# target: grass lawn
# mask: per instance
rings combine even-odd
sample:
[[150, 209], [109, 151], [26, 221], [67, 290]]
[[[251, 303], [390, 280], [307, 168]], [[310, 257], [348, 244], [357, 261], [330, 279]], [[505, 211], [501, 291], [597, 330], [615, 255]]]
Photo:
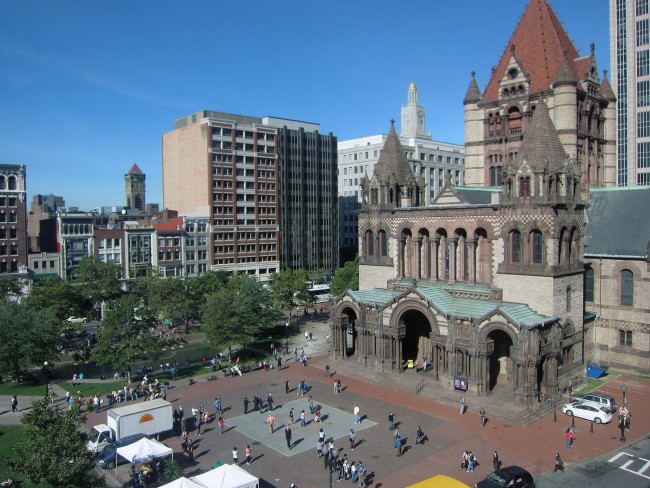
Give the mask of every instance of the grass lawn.
[[24, 379], [21, 383], [7, 382], [0, 384], [0, 395], [13, 395], [15, 394], [19, 396], [34, 396], [45, 395], [45, 386], [37, 380], [32, 375], [25, 375]]
[[15, 457], [16, 453], [14, 447], [21, 442], [23, 434], [23, 426], [10, 426], [2, 425], [0, 429], [0, 481], [4, 481], [11, 477], [20, 481], [21, 488], [45, 488], [50, 485], [42, 484], [35, 484], [26, 480], [17, 473], [13, 472], [7, 463]]
[[57, 382], [57, 385], [74, 395], [78, 392], [82, 393], [84, 397], [93, 396], [97, 393], [104, 395], [108, 394], [115, 390], [123, 388], [126, 381], [124, 380], [118, 380], [120, 381], [108, 382], [100, 382], [94, 383], [82, 381], [81, 384], [73, 386], [70, 382]]
[[581, 394], [585, 394], [591, 392], [591, 391], [596, 389], [607, 381], [607, 379], [589, 379], [588, 383], [582, 388], [578, 391], [575, 393]]

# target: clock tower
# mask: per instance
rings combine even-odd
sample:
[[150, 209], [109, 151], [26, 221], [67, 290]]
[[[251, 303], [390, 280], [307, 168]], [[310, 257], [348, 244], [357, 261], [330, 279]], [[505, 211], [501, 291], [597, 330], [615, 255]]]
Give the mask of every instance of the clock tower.
[[402, 107], [401, 112], [401, 132], [400, 136], [406, 138], [410, 138], [431, 139], [431, 135], [426, 132], [425, 125], [425, 108], [418, 104], [418, 91], [415, 83], [411, 82], [408, 91], [408, 101], [407, 105]]
[[144, 211], [145, 209], [145, 182], [146, 176], [135, 163], [134, 163], [129, 171], [125, 176], [126, 207], [132, 209]]

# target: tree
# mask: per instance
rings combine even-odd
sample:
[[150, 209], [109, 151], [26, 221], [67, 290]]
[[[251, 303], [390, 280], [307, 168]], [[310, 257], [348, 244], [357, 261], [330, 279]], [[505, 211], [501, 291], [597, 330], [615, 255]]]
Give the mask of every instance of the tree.
[[352, 261], [346, 262], [343, 267], [337, 270], [332, 280], [331, 287], [331, 292], [333, 296], [337, 296], [347, 290], [359, 290], [359, 260], [358, 256]]
[[153, 276], [142, 279], [138, 283], [148, 307], [152, 310], [156, 310], [159, 320], [171, 319], [174, 323], [187, 323], [194, 311], [194, 305], [184, 280], [175, 277], [163, 278], [156, 276]]
[[6, 278], [0, 278], [0, 299], [5, 300], [12, 298], [16, 298], [20, 293], [21, 289], [20, 281]]
[[30, 411], [22, 415], [21, 420], [26, 431], [21, 443], [15, 446], [17, 457], [10, 463], [11, 467], [34, 483], [41, 483], [54, 487], [89, 487], [94, 488], [106, 486], [104, 479], [97, 476], [92, 455], [86, 448], [87, 436], [80, 431], [81, 423], [85, 422], [85, 416], [81, 414], [79, 408], [57, 410], [48, 408], [48, 401], [45, 399], [34, 402]]
[[196, 319], [200, 318], [202, 312], [206, 305], [208, 297], [212, 295], [222, 288], [228, 283], [230, 276], [224, 271], [210, 271], [195, 277], [188, 278], [186, 282], [188, 292], [194, 309], [191, 318]]
[[121, 273], [121, 267], [117, 264], [113, 262], [103, 262], [94, 256], [87, 256], [80, 260], [79, 265], [75, 271], [75, 283], [82, 285], [82, 292], [93, 304], [96, 310], [100, 307], [101, 303], [118, 297], [122, 294], [122, 290], [120, 281]]
[[275, 326], [279, 317], [277, 310], [273, 306], [273, 299], [269, 290], [263, 286], [254, 278], [247, 275], [235, 275], [230, 280], [227, 285], [209, 297], [202, 318], [206, 341], [212, 346], [219, 350], [228, 349], [238, 345], [244, 347], [256, 338], [261, 336], [269, 329]]
[[155, 323], [155, 319], [150, 309], [141, 305], [140, 298], [134, 294], [126, 294], [110, 302], [104, 318], [103, 326], [97, 330], [97, 344], [92, 352], [92, 358], [100, 365], [111, 365], [117, 369], [126, 369], [129, 382], [131, 381], [131, 372], [130, 367], [137, 355], [147, 351], [157, 350], [157, 341], [150, 329]]
[[84, 297], [81, 291], [81, 287], [73, 285], [71, 282], [62, 281], [57, 278], [49, 278], [42, 280], [38, 280], [34, 282], [30, 293], [27, 298], [27, 302], [31, 308], [38, 310], [46, 311], [53, 316], [60, 322], [64, 322], [68, 317], [87, 317], [92, 309], [92, 303]]
[[11, 372], [16, 378], [20, 378], [22, 373], [35, 366], [42, 366], [44, 362], [57, 359], [56, 346], [59, 340], [59, 323], [57, 319], [45, 310], [38, 310], [31, 307], [25, 302], [15, 303], [17, 302], [0, 301], [0, 344], [0, 372]]
[[313, 298], [309, 292], [308, 277], [306, 270], [302, 269], [285, 269], [277, 273], [273, 273], [270, 277], [270, 285], [273, 292], [273, 297], [276, 307], [281, 310], [291, 309], [297, 303], [313, 303]]

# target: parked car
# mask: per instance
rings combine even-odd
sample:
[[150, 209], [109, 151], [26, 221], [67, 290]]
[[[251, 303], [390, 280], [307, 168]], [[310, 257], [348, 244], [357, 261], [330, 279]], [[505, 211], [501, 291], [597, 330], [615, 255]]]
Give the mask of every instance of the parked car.
[[105, 469], [113, 469], [116, 465], [120, 465], [131, 462], [129, 460], [117, 454], [117, 449], [120, 447], [126, 446], [148, 436], [145, 434], [133, 434], [135, 435], [128, 436], [116, 442], [114, 442], [108, 445], [100, 452], [95, 460], [95, 463], [97, 467]]
[[605, 407], [596, 402], [578, 400], [564, 405], [562, 411], [569, 416], [574, 416], [588, 420], [593, 421], [598, 424], [611, 422], [612, 416], [607, 407]]
[[536, 488], [532, 476], [529, 472], [522, 468], [517, 466], [510, 466], [499, 469], [491, 473], [483, 480], [478, 482], [474, 487], [478, 488]]
[[69, 317], [67, 320], [68, 323], [75, 324], [86, 323], [87, 321], [88, 320], [84, 317]]
[[581, 395], [571, 395], [571, 400], [588, 401], [595, 402], [608, 409], [609, 413], [615, 413], [617, 409], [615, 398], [611, 395], [596, 391], [587, 394]]

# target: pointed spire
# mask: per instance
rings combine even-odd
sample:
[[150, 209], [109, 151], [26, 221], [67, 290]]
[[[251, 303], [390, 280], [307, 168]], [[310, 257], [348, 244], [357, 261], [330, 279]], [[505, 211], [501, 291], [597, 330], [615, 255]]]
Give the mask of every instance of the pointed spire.
[[480, 101], [482, 95], [479, 88], [475, 78], [475, 73], [476, 72], [472, 71], [471, 76], [471, 80], [463, 102], [464, 105], [471, 103], [475, 103]]
[[388, 182], [393, 178], [394, 183], [405, 185], [412, 173], [411, 169], [394, 126], [394, 119], [391, 119], [391, 126], [379, 158], [375, 166], [375, 176], [384, 182]]
[[564, 58], [560, 64], [553, 86], [559, 86], [564, 84], [573, 85], [573, 86], [577, 85], [577, 80], [568, 60], [567, 56], [567, 52], [565, 49], [564, 54]]
[[141, 175], [143, 174], [139, 167], [138, 167], [136, 163], [134, 163], [128, 172], [128, 174], [137, 174]]
[[612, 88], [607, 76], [607, 70], [603, 70], [603, 80], [601, 84], [601, 96], [609, 101], [616, 101], [617, 98]]
[[535, 168], [542, 170], [547, 163], [551, 164], [551, 168], [556, 168], [561, 164], [565, 163], [567, 155], [556, 129], [550, 116], [547, 105], [544, 101], [540, 101], [535, 107], [530, 124], [523, 136], [522, 143], [515, 164], [516, 168], [525, 160], [530, 168], [535, 172]]

